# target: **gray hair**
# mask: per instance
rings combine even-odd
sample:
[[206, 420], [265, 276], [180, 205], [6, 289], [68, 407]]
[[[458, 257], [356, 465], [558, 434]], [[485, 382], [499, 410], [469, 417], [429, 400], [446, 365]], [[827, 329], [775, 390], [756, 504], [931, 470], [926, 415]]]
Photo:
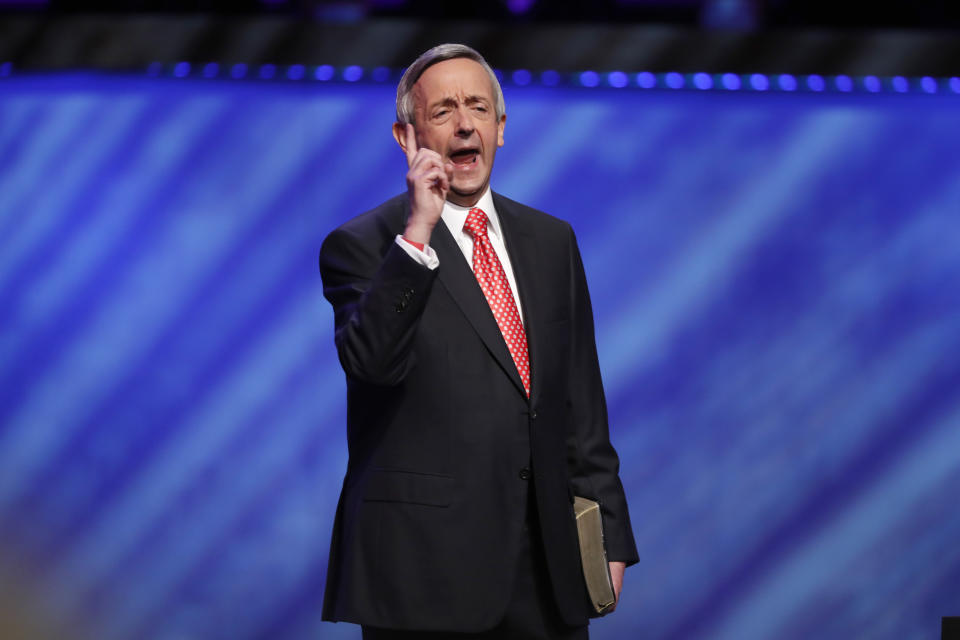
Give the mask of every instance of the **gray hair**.
[[479, 52], [466, 45], [449, 43], [435, 46], [418, 57], [404, 72], [397, 89], [396, 108], [397, 122], [404, 124], [414, 122], [414, 107], [411, 93], [414, 85], [428, 68], [433, 65], [446, 60], [458, 58], [467, 58], [480, 64], [488, 74], [495, 97], [495, 111], [498, 122], [505, 112], [505, 104], [500, 84], [493, 70]]

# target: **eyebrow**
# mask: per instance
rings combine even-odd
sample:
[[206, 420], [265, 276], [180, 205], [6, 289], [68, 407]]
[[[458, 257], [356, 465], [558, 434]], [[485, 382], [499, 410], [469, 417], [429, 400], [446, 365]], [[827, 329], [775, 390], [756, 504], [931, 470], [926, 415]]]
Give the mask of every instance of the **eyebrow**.
[[[431, 104], [429, 108], [433, 109], [439, 106], [457, 104], [457, 99], [451, 95], [440, 99]], [[476, 95], [468, 95], [465, 99], [465, 104], [485, 103], [489, 104], [490, 100], [484, 96]]]

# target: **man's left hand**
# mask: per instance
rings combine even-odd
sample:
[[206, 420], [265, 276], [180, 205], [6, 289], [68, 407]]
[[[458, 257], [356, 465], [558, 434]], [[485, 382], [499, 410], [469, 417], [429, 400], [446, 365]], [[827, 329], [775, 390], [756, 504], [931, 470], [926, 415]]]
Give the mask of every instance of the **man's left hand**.
[[611, 613], [616, 607], [619, 601], [622, 588], [624, 575], [626, 566], [625, 562], [609, 562], [609, 568], [616, 600], [614, 606], [610, 608]]

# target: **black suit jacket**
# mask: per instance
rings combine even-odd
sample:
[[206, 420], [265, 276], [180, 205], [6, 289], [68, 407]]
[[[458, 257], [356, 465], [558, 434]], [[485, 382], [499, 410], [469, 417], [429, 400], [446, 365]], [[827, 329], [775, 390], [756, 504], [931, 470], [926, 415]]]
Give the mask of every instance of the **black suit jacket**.
[[530, 481], [534, 486], [549, 572], [560, 611], [568, 625], [586, 624], [590, 610], [582, 578], [571, 496], [593, 497], [601, 503], [609, 559], [635, 563], [637, 556], [615, 453], [609, 441], [605, 403], [596, 354], [592, 311], [580, 255], [569, 224], [501, 196], [493, 195], [522, 302], [532, 370], [529, 401], [495, 320], [472, 271], [444, 223], [437, 224], [430, 242], [441, 263], [435, 271], [420, 265], [394, 242], [405, 227], [409, 206], [405, 193], [342, 225], [327, 237], [319, 254], [324, 293], [335, 309], [335, 343], [347, 378], [349, 462], [334, 527], [322, 617], [380, 627], [470, 632], [492, 627], [501, 619], [511, 594]]

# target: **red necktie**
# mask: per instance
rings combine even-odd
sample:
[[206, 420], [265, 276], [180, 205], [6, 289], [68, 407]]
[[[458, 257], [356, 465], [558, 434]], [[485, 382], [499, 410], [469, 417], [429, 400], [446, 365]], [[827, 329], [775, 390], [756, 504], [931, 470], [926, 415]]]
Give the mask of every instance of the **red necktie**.
[[490, 242], [487, 231], [487, 216], [481, 209], [473, 208], [468, 213], [463, 229], [472, 236], [474, 242], [473, 253], [473, 270], [501, 331], [509, 351], [518, 371], [528, 398], [530, 393], [530, 373], [527, 340], [514, 297], [504, 270]]

